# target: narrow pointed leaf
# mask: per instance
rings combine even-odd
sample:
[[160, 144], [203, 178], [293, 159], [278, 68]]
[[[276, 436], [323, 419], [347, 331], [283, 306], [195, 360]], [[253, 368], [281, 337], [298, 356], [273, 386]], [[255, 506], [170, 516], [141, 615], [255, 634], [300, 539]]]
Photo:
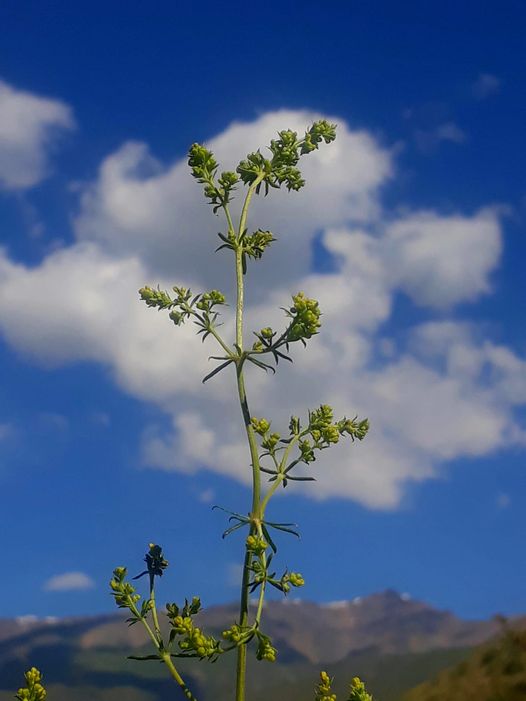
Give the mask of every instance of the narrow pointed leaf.
[[264, 524], [262, 522], [262, 530], [265, 537], [265, 538], [274, 552], [275, 553], [277, 553], [277, 547], [272, 539], [268, 530]]
[[151, 655], [141, 656], [131, 655], [127, 656], [127, 659], [134, 660], [144, 661], [147, 660], [161, 660], [161, 656], [153, 654]]
[[230, 527], [224, 531], [222, 535], [222, 539], [224, 539], [233, 532], [247, 525], [248, 524], [244, 522], [240, 522], [240, 523]]
[[247, 359], [254, 364], [262, 369], [266, 370], [264, 371], [270, 370], [274, 373], [275, 373], [275, 369], [271, 366], [250, 356], [247, 356]]
[[300, 537], [299, 533], [292, 529], [291, 528], [276, 524], [271, 526], [274, 529], [289, 533], [299, 538], [301, 538]]
[[217, 374], [222, 370], [228, 366], [232, 361], [233, 360], [228, 360], [216, 368], [206, 376], [203, 378], [202, 383], [206, 383], [206, 382]]

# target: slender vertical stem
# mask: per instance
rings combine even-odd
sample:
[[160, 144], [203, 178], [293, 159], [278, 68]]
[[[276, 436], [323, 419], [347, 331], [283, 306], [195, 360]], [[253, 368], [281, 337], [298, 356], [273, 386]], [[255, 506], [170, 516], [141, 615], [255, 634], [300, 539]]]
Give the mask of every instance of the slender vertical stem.
[[161, 634], [156, 605], [155, 597], [154, 576], [153, 574], [150, 574], [150, 599], [152, 603], [152, 607], [151, 609], [155, 632], [157, 637], [160, 642], [161, 640]]
[[[253, 480], [251, 522], [250, 534], [257, 532], [256, 525], [260, 518], [261, 477], [258, 450], [254, 432], [251, 423], [251, 418], [246, 393], [243, 371], [243, 310], [244, 306], [243, 255], [240, 239], [245, 229], [250, 202], [257, 187], [265, 177], [262, 173], [250, 186], [247, 193], [240, 217], [238, 235], [238, 245], [235, 252], [236, 258], [236, 273], [237, 291], [236, 314], [236, 345], [240, 356], [236, 364], [238, 395], [250, 452]], [[248, 625], [249, 597], [248, 589], [252, 559], [252, 553], [246, 549], [244, 560], [240, 599], [240, 611], [239, 624], [242, 628]], [[237, 651], [236, 701], [245, 701], [246, 685], [246, 644], [241, 644]]]

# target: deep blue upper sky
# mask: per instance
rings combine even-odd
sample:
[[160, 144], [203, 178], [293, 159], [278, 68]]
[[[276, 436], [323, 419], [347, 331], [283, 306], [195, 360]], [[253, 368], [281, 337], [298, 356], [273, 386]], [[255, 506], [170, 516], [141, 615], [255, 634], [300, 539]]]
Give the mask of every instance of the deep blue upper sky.
[[[526, 172], [524, 168], [526, 101], [525, 5], [519, 2], [489, 3], [283, 2], [258, 3], [135, 3], [5, 2], [0, 9], [0, 80], [16, 89], [69, 104], [76, 123], [51, 148], [52, 174], [29, 188], [0, 188], [0, 235], [10, 261], [38, 267], [55, 248], [74, 244], [73, 220], [80, 208], [78, 189], [96, 179], [101, 162], [128, 141], [144, 141], [164, 167], [185, 156], [189, 143], [215, 137], [235, 121], [250, 121], [275, 109], [310, 110], [340, 117], [354, 130], [366, 130], [380, 146], [396, 154], [396, 176], [381, 188], [382, 205], [389, 214], [430, 208], [445, 216], [457, 211], [469, 217], [483, 207], [498, 207], [504, 245], [499, 264], [491, 273], [492, 294], [457, 303], [453, 311], [424, 311], [400, 292], [393, 293], [393, 310], [382, 326], [382, 335], [403, 339], [408, 327], [424, 321], [452, 319], [477, 325], [480, 346], [489, 338], [524, 359]], [[192, 475], [143, 468], [140, 454], [140, 433], [152, 422], [169, 429], [170, 421], [161, 407], [117, 386], [111, 360], [51, 364], [6, 337], [0, 346], [0, 425], [10, 426], [0, 444], [0, 533], [6, 570], [0, 589], [0, 616], [76, 614], [111, 610], [105, 583], [115, 565], [125, 563], [138, 571], [147, 542], [162, 542], [174, 568], [166, 578], [166, 599], [200, 593], [206, 604], [230, 600], [238, 595], [230, 580], [240, 556], [241, 540], [220, 541], [223, 518], [210, 510], [211, 502], [242, 509], [249, 493], [238, 482], [205, 470]], [[299, 521], [303, 537], [299, 544], [283, 541], [281, 562], [304, 572], [308, 584], [302, 596], [321, 601], [349, 598], [392, 587], [469, 617], [526, 612], [524, 544], [525, 520], [524, 438], [506, 450], [495, 447], [470, 458], [460, 453], [441, 463], [438, 479], [407, 484], [398, 507], [379, 511], [343, 497], [317, 502], [300, 495], [275, 502], [276, 519]], [[48, 591], [45, 584], [54, 576], [80, 572], [95, 583], [91, 588]], [[524, 427], [524, 398], [512, 407], [517, 425]], [[324, 252], [317, 251], [313, 266], [324, 270]]]

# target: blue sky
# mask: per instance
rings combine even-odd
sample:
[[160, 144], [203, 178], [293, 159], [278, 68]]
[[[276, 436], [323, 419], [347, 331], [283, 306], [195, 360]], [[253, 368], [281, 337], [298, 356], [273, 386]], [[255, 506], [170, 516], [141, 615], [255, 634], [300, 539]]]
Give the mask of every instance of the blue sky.
[[368, 414], [373, 428], [368, 440], [315, 462], [318, 481], [272, 502], [275, 517], [300, 523], [302, 541], [281, 542], [281, 563], [304, 573], [307, 585], [300, 595], [318, 601], [347, 599], [391, 587], [468, 617], [524, 613], [526, 335], [524, 331], [526, 224], [524, 8], [513, 1], [503, 3], [333, 3], [212, 4], [128, 3], [125, 12], [115, 3], [9, 3], [0, 8], [0, 371], [0, 534], [4, 555], [0, 615], [72, 615], [112, 610], [106, 584], [113, 567], [121, 563], [139, 571], [147, 542], [162, 543], [170, 563], [161, 600], [200, 594], [206, 604], [233, 600], [242, 539], [220, 540], [225, 521], [212, 504], [243, 511], [248, 499], [246, 458], [229, 376], [200, 385], [211, 349], [195, 343], [190, 327], [179, 329], [138, 303], [136, 289], [144, 284], [191, 284], [196, 290], [216, 287], [232, 292], [228, 257], [211, 255], [218, 226], [184, 164], [190, 143], [205, 140], [228, 169], [283, 128], [303, 129], [320, 115], [339, 123], [336, 143], [305, 161], [305, 191], [256, 203], [252, 222], [274, 231], [280, 241], [249, 277], [248, 306], [254, 329], [272, 322], [297, 289], [319, 298], [324, 314], [322, 332], [278, 377], [248, 376], [252, 412], [272, 417], [276, 426], [324, 400], [347, 414]]

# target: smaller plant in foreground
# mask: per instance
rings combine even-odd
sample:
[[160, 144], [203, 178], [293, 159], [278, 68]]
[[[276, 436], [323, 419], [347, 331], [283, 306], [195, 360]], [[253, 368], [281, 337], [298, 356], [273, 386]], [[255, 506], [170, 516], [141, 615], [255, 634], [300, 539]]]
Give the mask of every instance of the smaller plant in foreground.
[[[337, 695], [331, 690], [332, 680], [327, 673], [328, 672], [323, 671], [320, 674], [320, 680], [315, 689], [315, 694], [314, 701], [337, 701]], [[349, 694], [347, 697], [346, 701], [373, 701], [372, 696], [368, 694], [363, 683], [358, 677], [354, 677], [350, 685]]]
[[39, 670], [33, 667], [25, 673], [26, 686], [19, 689], [15, 697], [20, 701], [46, 701], [47, 693], [42, 683], [42, 676]]

